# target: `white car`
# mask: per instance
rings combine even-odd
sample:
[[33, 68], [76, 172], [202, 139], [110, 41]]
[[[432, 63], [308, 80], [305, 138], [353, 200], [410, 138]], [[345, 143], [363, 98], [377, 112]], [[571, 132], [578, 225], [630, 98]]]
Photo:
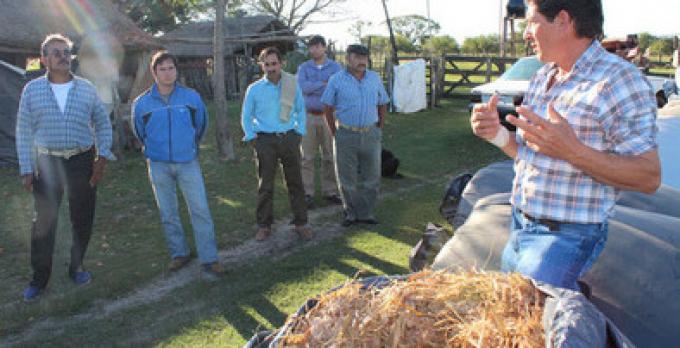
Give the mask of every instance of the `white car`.
[[494, 93], [499, 93], [499, 100], [497, 106], [502, 125], [514, 132], [515, 127], [504, 120], [507, 114], [517, 115], [515, 111], [516, 106], [521, 105], [524, 95], [528, 88], [530, 80], [533, 76], [544, 64], [538, 60], [535, 56], [521, 58], [506, 71], [495, 81], [475, 87], [471, 91], [473, 103], [487, 102]]
[[[487, 102], [494, 93], [498, 93], [500, 98], [497, 106], [502, 125], [512, 131], [516, 130], [514, 126], [506, 122], [505, 118], [507, 114], [517, 115], [515, 111], [515, 107], [521, 105], [524, 96], [528, 88], [530, 80], [533, 76], [544, 64], [538, 60], [535, 56], [521, 58], [496, 80], [490, 83], [484, 84], [471, 89], [472, 99], [471, 109], [474, 103]], [[662, 107], [667, 101], [667, 97], [664, 91], [664, 86], [673, 82], [671, 79], [654, 76], [646, 76], [656, 94], [658, 107]]]

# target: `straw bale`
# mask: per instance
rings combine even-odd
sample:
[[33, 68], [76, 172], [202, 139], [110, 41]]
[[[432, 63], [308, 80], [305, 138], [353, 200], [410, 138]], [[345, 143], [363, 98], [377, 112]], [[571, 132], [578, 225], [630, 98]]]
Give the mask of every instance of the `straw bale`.
[[349, 282], [337, 290], [319, 297], [316, 305], [303, 315], [289, 317], [291, 330], [285, 337], [285, 347], [541, 347], [545, 346], [542, 319], [545, 296], [530, 281], [518, 274], [467, 272], [451, 273], [444, 271], [425, 270], [411, 275], [404, 279], [393, 281], [383, 288], [372, 287], [366, 288], [359, 282]]

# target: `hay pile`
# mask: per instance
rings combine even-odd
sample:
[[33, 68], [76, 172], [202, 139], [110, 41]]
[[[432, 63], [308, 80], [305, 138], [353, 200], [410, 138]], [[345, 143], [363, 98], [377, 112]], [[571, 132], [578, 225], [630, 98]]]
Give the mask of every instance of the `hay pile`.
[[363, 289], [361, 284], [352, 281], [337, 290], [320, 297], [318, 303], [303, 316], [289, 318], [293, 324], [292, 329], [285, 338], [285, 347], [442, 347], [446, 346], [465, 347], [544, 347], [543, 326], [541, 322], [545, 297], [532, 283], [518, 274], [484, 273], [469, 272], [456, 274], [440, 271], [425, 270], [414, 274], [403, 280], [395, 281], [381, 289]]

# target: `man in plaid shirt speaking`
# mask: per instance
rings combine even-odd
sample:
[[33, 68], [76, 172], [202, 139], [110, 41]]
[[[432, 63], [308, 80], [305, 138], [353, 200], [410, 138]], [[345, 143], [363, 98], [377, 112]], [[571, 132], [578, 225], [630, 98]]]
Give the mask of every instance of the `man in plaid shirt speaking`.
[[619, 189], [653, 193], [660, 184], [660, 168], [656, 140], [656, 104], [652, 88], [635, 66], [604, 50], [597, 39], [602, 35], [603, 12], [600, 0], [528, 0], [527, 25], [524, 36], [540, 60], [547, 64], [537, 72], [531, 82], [523, 103], [517, 110], [521, 117], [508, 116], [507, 120], [517, 127], [517, 134], [511, 133], [500, 125], [496, 106], [497, 96], [492, 97], [488, 103], [475, 105], [470, 121], [474, 134], [494, 144], [514, 159], [515, 172], [511, 200], [513, 206], [510, 237], [502, 256], [502, 270], [519, 272], [540, 281], [577, 290], [577, 279], [591, 267], [603, 249], [607, 236], [607, 222], [612, 213]]

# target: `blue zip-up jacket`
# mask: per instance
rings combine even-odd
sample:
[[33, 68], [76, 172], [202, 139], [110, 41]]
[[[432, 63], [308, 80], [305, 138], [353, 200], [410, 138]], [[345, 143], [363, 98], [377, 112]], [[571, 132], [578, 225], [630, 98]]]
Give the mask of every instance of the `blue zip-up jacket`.
[[163, 99], [158, 91], [156, 83], [152, 87], [135, 100], [132, 107], [132, 122], [134, 133], [144, 146], [144, 153], [147, 158], [153, 161], [177, 163], [191, 161], [198, 155], [199, 145], [207, 127], [208, 118], [205, 106], [197, 92], [191, 89], [176, 83], [167, 104]]

